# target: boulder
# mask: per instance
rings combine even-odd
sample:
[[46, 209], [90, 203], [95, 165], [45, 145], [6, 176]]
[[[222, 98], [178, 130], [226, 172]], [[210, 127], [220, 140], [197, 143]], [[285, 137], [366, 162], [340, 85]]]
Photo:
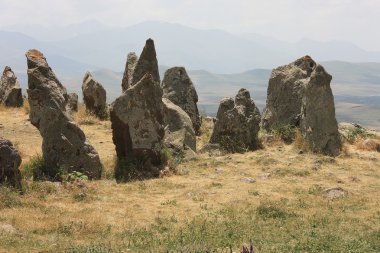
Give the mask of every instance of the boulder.
[[68, 97], [67, 110], [71, 112], [77, 112], [78, 110], [78, 95], [75, 93], [68, 93]]
[[272, 70], [268, 85], [266, 106], [263, 112], [261, 126], [268, 130], [279, 126], [288, 125], [299, 126], [300, 121], [302, 101], [305, 91], [306, 85], [309, 83], [311, 75], [316, 66], [316, 64], [308, 55], [287, 65], [281, 66]]
[[138, 56], [133, 52], [132, 52], [128, 54], [124, 73], [122, 81], [122, 92], [124, 92], [131, 86], [132, 82], [133, 74], [138, 61]]
[[234, 100], [231, 98], [226, 98], [222, 100], [219, 107], [213, 132], [209, 143], [219, 143], [225, 150], [233, 152], [243, 152], [246, 150], [253, 150], [259, 148], [261, 145], [258, 139], [258, 134], [260, 127], [260, 113], [254, 102], [250, 97], [249, 91], [245, 89], [240, 89]]
[[135, 67], [134, 68], [132, 78], [131, 77], [132, 81], [129, 85], [130, 86], [135, 84], [141, 80], [143, 76], [147, 73], [151, 74], [154, 82], [156, 82], [160, 83], [160, 79], [158, 66], [158, 62], [156, 57], [156, 53], [155, 49], [154, 42], [152, 39], [148, 39], [138, 60]]
[[31, 49], [26, 54], [28, 70], [28, 90], [27, 90], [30, 109], [30, 121], [39, 131], [43, 139], [42, 144], [42, 150], [45, 163], [45, 169], [42, 173], [41, 177], [52, 180], [57, 179], [57, 174], [60, 170], [64, 172], [71, 172], [75, 171], [83, 173], [91, 179], [98, 179], [101, 177], [102, 165], [97, 152], [87, 141], [84, 133], [74, 121], [66, 110], [69, 99], [66, 89], [57, 78], [52, 70], [49, 66], [43, 54], [35, 49]]
[[3, 74], [0, 81], [0, 103], [2, 103], [6, 106], [11, 107], [21, 107], [23, 104], [23, 100], [21, 88], [16, 76], [10, 67], [6, 66], [3, 72]]
[[22, 160], [19, 152], [14, 146], [10, 140], [0, 139], [0, 185], [9, 185], [17, 189], [21, 189], [21, 174], [19, 168]]
[[339, 155], [341, 147], [341, 142], [337, 121], [335, 117], [335, 112], [334, 99], [330, 85], [332, 76], [328, 74], [322, 66], [310, 60], [309, 66], [313, 66], [313, 68], [308, 81], [306, 84], [302, 100], [300, 124], [301, 133], [307, 141], [311, 150], [315, 152], [323, 153], [327, 155], [335, 156]]
[[162, 84], [163, 91], [164, 97], [168, 99], [183, 110], [188, 114], [191, 120], [196, 134], [199, 135], [200, 133], [201, 119], [197, 108], [198, 96], [194, 86], [186, 71], [184, 67], [174, 67], [167, 70], [164, 77]]
[[181, 108], [170, 101], [169, 99], [163, 98], [164, 114], [165, 136], [165, 143], [175, 147], [179, 150], [186, 150], [189, 148], [196, 152], [196, 138], [195, 134], [190, 117]]
[[278, 127], [287, 126], [294, 126], [299, 127], [303, 136], [307, 141], [312, 151], [334, 156], [339, 154], [341, 146], [335, 114], [334, 98], [331, 90], [330, 83], [332, 78], [321, 65], [317, 64], [310, 56], [304, 56], [294, 62], [284, 66], [279, 67], [273, 70], [269, 81], [266, 106], [262, 115], [261, 126], [268, 130]]
[[87, 112], [91, 113], [95, 115], [99, 118], [102, 119], [106, 119], [108, 114], [107, 112], [106, 93], [106, 92], [102, 85], [93, 78], [90, 72], [86, 72], [86, 73], [83, 80], [82, 89], [83, 95], [83, 99]]
[[118, 161], [133, 158], [139, 162], [144, 161], [143, 170], [149, 171], [152, 167], [149, 165], [158, 166], [161, 164], [161, 153], [165, 133], [164, 126], [164, 118], [162, 96], [162, 90], [158, 81], [157, 83], [152, 74], [146, 73], [141, 80], [132, 86], [113, 102], [110, 108], [110, 117], [112, 125], [113, 139], [116, 149]]

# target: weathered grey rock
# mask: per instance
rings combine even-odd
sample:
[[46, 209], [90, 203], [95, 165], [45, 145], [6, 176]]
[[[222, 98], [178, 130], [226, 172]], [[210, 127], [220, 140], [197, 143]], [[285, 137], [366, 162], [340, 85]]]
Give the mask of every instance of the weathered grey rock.
[[134, 71], [136, 66], [138, 62], [138, 56], [133, 52], [132, 52], [128, 54], [124, 73], [122, 81], [122, 92], [125, 92], [132, 84], [132, 80]]
[[300, 127], [301, 133], [308, 142], [311, 149], [315, 152], [320, 152], [334, 156], [338, 154], [341, 146], [335, 114], [334, 100], [330, 85], [332, 77], [325, 70], [322, 66], [318, 64], [309, 56], [304, 56], [294, 62], [284, 66], [279, 67], [273, 70], [269, 81], [267, 102], [262, 117], [261, 126], [267, 130], [281, 126], [290, 125]]
[[[132, 157], [138, 160], [148, 160], [155, 166], [160, 165], [161, 161], [160, 153], [162, 149], [165, 132], [164, 127], [164, 117], [162, 97], [162, 91], [159, 83], [154, 81], [154, 77], [149, 73], [146, 73], [140, 81], [128, 89], [118, 98], [112, 104], [110, 110], [110, 116], [112, 124], [113, 137], [113, 141], [116, 147], [117, 156], [119, 160], [125, 159]], [[145, 169], [150, 170], [147, 166]]]
[[240, 89], [234, 100], [231, 98], [226, 98], [221, 101], [216, 118], [217, 118], [213, 132], [209, 143], [219, 143], [221, 146], [229, 151], [236, 152], [242, 152], [246, 150], [253, 150], [260, 147], [260, 143], [258, 139], [259, 126], [260, 122], [260, 113], [254, 102], [250, 97], [249, 91], [245, 89]]
[[83, 98], [84, 103], [87, 111], [97, 116], [98, 118], [103, 119], [107, 118], [107, 113], [106, 92], [102, 85], [93, 78], [90, 72], [86, 72], [85, 76], [84, 77], [82, 86]]
[[302, 101], [305, 91], [306, 85], [309, 83], [312, 73], [316, 66], [316, 64], [308, 55], [287, 65], [281, 66], [272, 71], [268, 86], [266, 106], [263, 112], [261, 126], [268, 130], [277, 126], [288, 125], [299, 126], [300, 122]]
[[301, 133], [307, 141], [312, 151], [322, 153], [333, 156], [339, 155], [341, 147], [341, 141], [338, 129], [338, 125], [335, 116], [335, 112], [334, 99], [330, 85], [332, 76], [328, 74], [322, 66], [312, 61], [312, 66], [314, 66], [307, 83], [306, 84], [304, 94], [302, 101], [300, 125]]
[[164, 115], [165, 135], [165, 142], [174, 146], [181, 150], [186, 150], [189, 148], [196, 152], [196, 138], [195, 134], [190, 117], [178, 106], [174, 104], [169, 100], [163, 97]]
[[68, 93], [68, 97], [67, 110], [71, 112], [77, 112], [78, 110], [78, 95], [75, 93]]
[[167, 70], [164, 77], [162, 84], [163, 91], [164, 95], [163, 96], [168, 99], [181, 108], [188, 114], [192, 122], [196, 135], [200, 134], [201, 119], [197, 108], [198, 96], [194, 86], [186, 71], [184, 67], [174, 67]]
[[102, 165], [97, 152], [91, 145], [87, 143], [86, 138], [83, 132], [73, 120], [66, 110], [69, 98], [65, 88], [57, 78], [50, 67], [42, 53], [35, 49], [31, 49], [26, 53], [28, 69], [28, 98], [30, 106], [30, 120], [33, 125], [37, 127], [43, 139], [42, 145], [43, 157], [45, 161], [46, 169], [42, 173], [46, 179], [56, 179], [58, 170], [69, 172], [75, 171], [84, 173], [91, 179], [97, 179], [101, 177]]
[[155, 49], [154, 42], [152, 39], [148, 39], [139, 58], [135, 67], [133, 71], [132, 80], [132, 82], [128, 84], [131, 86], [139, 82], [146, 73], [150, 73], [152, 76], [154, 82], [156, 82], [160, 83], [160, 79], [158, 66], [158, 62], [156, 57], [156, 53]]
[[19, 168], [22, 160], [19, 152], [14, 146], [10, 140], [0, 139], [0, 185], [9, 185], [17, 189], [21, 189], [21, 174]]
[[22, 92], [20, 85], [14, 73], [11, 69], [10, 67], [6, 66], [3, 72], [3, 74], [0, 81], [0, 103], [2, 103], [6, 106], [11, 107], [19, 107], [23, 105], [23, 101]]

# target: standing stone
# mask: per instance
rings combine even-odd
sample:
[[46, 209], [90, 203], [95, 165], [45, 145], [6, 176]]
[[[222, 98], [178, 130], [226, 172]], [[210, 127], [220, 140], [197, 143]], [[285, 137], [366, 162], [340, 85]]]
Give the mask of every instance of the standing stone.
[[163, 98], [164, 113], [165, 135], [165, 143], [167, 143], [171, 146], [173, 146], [178, 150], [186, 150], [189, 148], [196, 152], [196, 138], [195, 134], [190, 117], [181, 108], [170, 101], [169, 99]]
[[26, 52], [28, 71], [28, 98], [30, 106], [30, 120], [33, 125], [37, 127], [43, 139], [42, 146], [43, 157], [45, 162], [45, 169], [42, 173], [45, 178], [53, 180], [57, 178], [58, 171], [71, 172], [75, 171], [83, 173], [91, 179], [98, 179], [101, 177], [102, 165], [97, 152], [91, 145], [87, 143], [86, 138], [83, 132], [73, 120], [66, 110], [69, 98], [65, 88], [57, 78], [48, 64], [43, 54], [35, 49]]
[[279, 126], [290, 125], [300, 127], [301, 133], [308, 142], [312, 151], [319, 152], [334, 156], [338, 154], [341, 146], [335, 113], [334, 98], [330, 87], [330, 83], [332, 78], [321, 65], [317, 64], [310, 56], [304, 56], [294, 62], [284, 66], [279, 67], [273, 70], [269, 82], [267, 103], [262, 117], [261, 126], [269, 130], [274, 127]]
[[138, 56], [133, 52], [132, 52], [128, 54], [124, 73], [122, 81], [122, 92], [125, 92], [132, 84], [132, 80], [134, 71], [138, 61]]
[[260, 113], [254, 102], [250, 97], [249, 91], [245, 89], [240, 89], [234, 100], [231, 98], [226, 98], [222, 100], [219, 107], [213, 132], [209, 143], [219, 143], [225, 150], [233, 152], [243, 152], [246, 150], [253, 150], [260, 147], [260, 143], [258, 139], [258, 135], [260, 122]]
[[167, 70], [164, 77], [162, 84], [163, 91], [164, 93], [164, 97], [168, 99], [181, 108], [188, 114], [191, 120], [196, 134], [199, 135], [200, 133], [201, 120], [199, 114], [197, 106], [198, 96], [194, 86], [186, 71], [184, 67], [174, 67]]
[[75, 93], [68, 93], [68, 100], [67, 109], [71, 112], [77, 112], [78, 110], [78, 95]]
[[16, 76], [10, 67], [6, 66], [3, 72], [3, 74], [0, 81], [0, 103], [2, 103], [6, 106], [11, 107], [21, 107], [23, 104], [23, 100], [21, 88]]
[[335, 112], [334, 99], [330, 85], [332, 77], [325, 70], [321, 65], [313, 63], [314, 68], [310, 76], [310, 79], [306, 85], [304, 96], [302, 100], [301, 117], [301, 132], [309, 144], [312, 151], [322, 153], [333, 156], [336, 156], [340, 153], [341, 145], [340, 135], [338, 129], [338, 125], [335, 116]]
[[112, 104], [110, 110], [110, 118], [112, 123], [113, 141], [116, 147], [117, 156], [119, 161], [126, 160], [132, 158], [140, 162], [145, 161], [142, 170], [147, 171], [152, 170], [150, 165], [159, 166], [161, 163], [161, 153], [165, 131], [164, 130], [164, 121], [162, 95], [162, 91], [159, 84], [150, 73], [146, 73], [140, 81], [128, 89], [118, 98]]
[[9, 185], [17, 189], [21, 189], [21, 174], [19, 168], [22, 160], [19, 152], [9, 140], [0, 139], [0, 185]]
[[267, 97], [266, 106], [263, 112], [261, 126], [268, 130], [277, 127], [287, 125], [299, 126], [301, 113], [302, 100], [305, 92], [305, 88], [309, 82], [312, 73], [315, 68], [316, 64], [308, 55], [287, 65], [281, 66], [273, 70], [269, 82], [267, 93]]
[[86, 109], [88, 112], [92, 113], [101, 119], [106, 119], [107, 117], [107, 109], [106, 96], [106, 92], [102, 85], [93, 78], [90, 72], [86, 72], [85, 76], [84, 77], [82, 86], [83, 98]]
[[147, 39], [146, 43], [134, 69], [132, 77], [132, 82], [128, 84], [131, 86], [139, 82], [146, 73], [150, 73], [153, 77], [153, 81], [156, 82], [160, 83], [160, 78], [159, 73], [158, 62], [156, 57], [156, 53], [154, 43], [155, 42], [151, 39]]

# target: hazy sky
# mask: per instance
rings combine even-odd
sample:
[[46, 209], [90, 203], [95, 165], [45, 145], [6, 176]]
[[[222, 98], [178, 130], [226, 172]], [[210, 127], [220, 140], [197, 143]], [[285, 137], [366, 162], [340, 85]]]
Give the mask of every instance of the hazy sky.
[[55, 0], [0, 0], [0, 28], [11, 25], [20, 24], [65, 25], [95, 19], [109, 25], [127, 26], [146, 20], [157, 20], [183, 24], [191, 27], [208, 29], [213, 28], [221, 29], [236, 33], [245, 32], [251, 32], [263, 34], [290, 41], [294, 41], [305, 37], [324, 41], [329, 40], [344, 40], [352, 42], [368, 50], [375, 50], [380, 51], [380, 34], [378, 26], [380, 25], [380, 0], [67, 0], [63, 1]]

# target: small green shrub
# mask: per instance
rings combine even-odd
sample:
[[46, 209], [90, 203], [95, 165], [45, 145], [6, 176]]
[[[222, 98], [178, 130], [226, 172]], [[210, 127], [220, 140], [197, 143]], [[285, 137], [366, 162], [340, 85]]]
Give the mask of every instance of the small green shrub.
[[45, 162], [44, 158], [39, 154], [38, 154], [33, 157], [32, 157], [28, 163], [24, 165], [23, 171], [24, 177], [28, 177], [33, 176], [33, 180], [40, 181], [59, 181], [60, 177], [59, 176], [59, 168], [47, 168]]
[[74, 171], [69, 173], [63, 170], [60, 170], [59, 175], [62, 181], [65, 182], [70, 182], [83, 181], [88, 180], [88, 176], [80, 172]]
[[367, 132], [365, 128], [359, 127], [355, 127], [354, 129], [349, 131], [347, 137], [348, 142], [351, 144], [353, 144], [357, 139], [362, 138], [360, 139], [365, 139], [369, 137], [372, 137], [373, 135]]
[[273, 127], [268, 131], [284, 141], [287, 144], [289, 144], [293, 142], [296, 136], [296, 132], [297, 128], [293, 125], [289, 124], [281, 124]]

